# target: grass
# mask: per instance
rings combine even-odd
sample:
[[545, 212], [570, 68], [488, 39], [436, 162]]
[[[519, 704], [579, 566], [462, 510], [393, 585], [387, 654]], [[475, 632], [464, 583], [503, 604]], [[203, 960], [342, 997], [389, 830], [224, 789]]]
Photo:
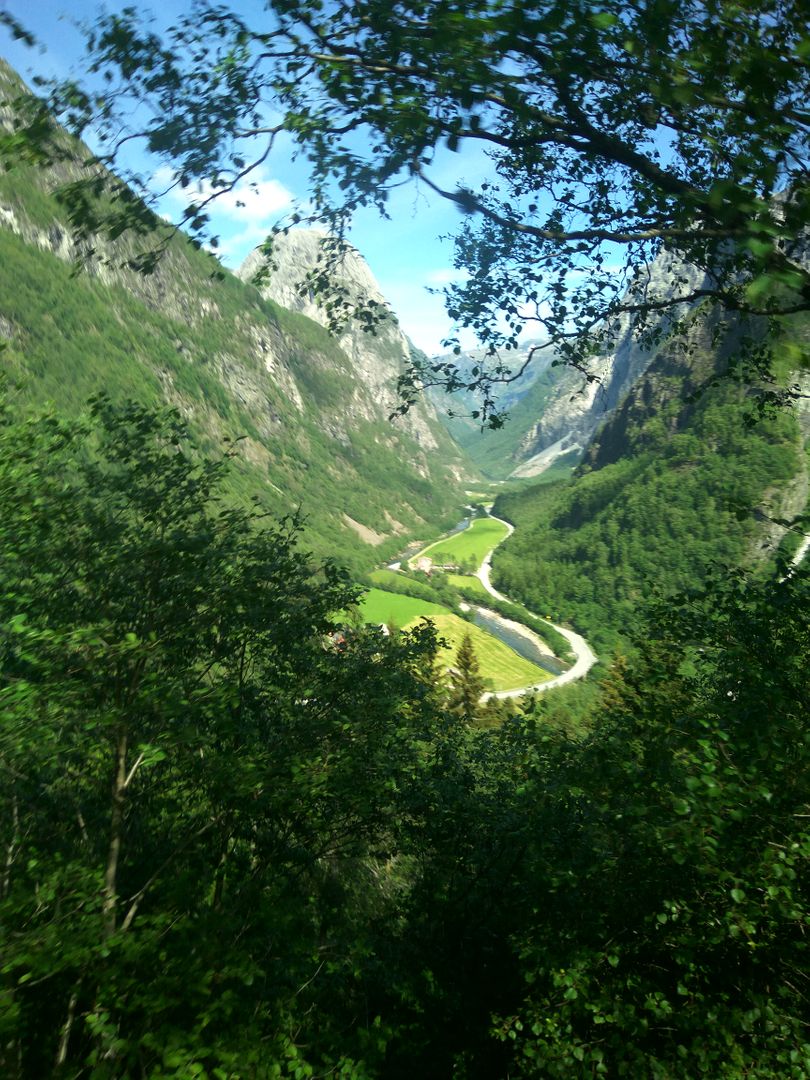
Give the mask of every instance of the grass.
[[481, 566], [486, 556], [508, 533], [507, 526], [491, 518], [476, 518], [467, 529], [424, 549], [417, 557], [426, 555], [432, 559], [434, 563], [453, 563], [459, 565], [474, 565], [476, 569]]
[[361, 615], [366, 623], [392, 625], [402, 629], [415, 622], [421, 617], [451, 616], [449, 609], [435, 603], [401, 594], [389, 592], [373, 587], [363, 598], [360, 605]]
[[398, 571], [390, 570], [386, 568], [379, 568], [370, 572], [369, 577], [375, 584], [384, 587], [393, 585], [394, 589], [403, 579], [403, 575]]
[[471, 575], [449, 573], [446, 580], [455, 588], [467, 593], [471, 593], [482, 600], [486, 601], [491, 599], [479, 578]]
[[452, 666], [456, 652], [465, 634], [471, 637], [482, 675], [490, 688], [497, 691], [513, 689], [542, 682], [551, 677], [544, 670], [524, 659], [489, 633], [454, 614], [441, 605], [399, 594], [390, 593], [373, 587], [361, 601], [360, 608], [363, 619], [368, 623], [392, 625], [404, 630], [424, 616], [434, 621], [440, 636], [448, 642], [441, 653], [447, 667]]
[[446, 640], [447, 646], [444, 651], [444, 658], [448, 666], [452, 666], [457, 651], [465, 634], [470, 635], [482, 676], [487, 682], [489, 688], [497, 691], [514, 689], [543, 682], [552, 677], [549, 673], [519, 655], [492, 635], [455, 615], [449, 614], [434, 618], [439, 635]]

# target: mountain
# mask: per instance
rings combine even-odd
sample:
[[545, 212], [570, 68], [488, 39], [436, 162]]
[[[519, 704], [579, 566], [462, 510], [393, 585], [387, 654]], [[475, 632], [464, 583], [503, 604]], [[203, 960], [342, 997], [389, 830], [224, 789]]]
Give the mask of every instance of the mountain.
[[[449, 430], [483, 471], [494, 478], [530, 478], [543, 472], [560, 457], [569, 462], [579, 459], [601, 423], [612, 415], [630, 389], [654, 361], [674, 316], [670, 313], [650, 321], [650, 343], [631, 328], [629, 314], [618, 318], [610, 331], [610, 346], [589, 362], [592, 381], [586, 381], [580, 372], [554, 363], [556, 356], [552, 348], [539, 349], [526, 372], [498, 396], [498, 407], [510, 414], [506, 427], [475, 438], [480, 426], [463, 417], [446, 419], [446, 408], [442, 410], [442, 397], [433, 397]], [[699, 287], [703, 274], [665, 250], [638, 273], [627, 295], [639, 300], [658, 301]], [[514, 371], [520, 367], [534, 342], [527, 342], [519, 352], [506, 358]], [[471, 395], [460, 395], [461, 411], [468, 413], [476, 405]], [[463, 360], [470, 367], [475, 358], [472, 354]]]
[[[602, 422], [613, 413], [630, 389], [653, 362], [667, 336], [667, 331], [676, 314], [670, 313], [658, 316], [646, 330], [652, 331], [652, 345], [632, 329], [629, 315], [622, 315], [611, 329], [611, 347], [589, 363], [589, 372], [595, 379], [585, 384], [581, 373], [561, 367], [556, 382], [535, 422], [526, 432], [516, 454], [520, 462], [512, 474], [517, 477], [536, 475], [558, 454], [572, 447], [584, 448]], [[654, 302], [671, 298], [676, 293], [687, 293], [699, 287], [704, 273], [665, 250], [639, 273], [628, 291], [628, 299]]]
[[[735, 325], [720, 333], [711, 322], [693, 326], [688, 341], [663, 341], [645, 371], [593, 437], [574, 477], [568, 482], [537, 485], [498, 497], [496, 511], [517, 526], [515, 535], [495, 553], [495, 584], [536, 611], [541, 609], [590, 632], [603, 652], [631, 632], [648, 601], [698, 586], [717, 566], [752, 569], [757, 574], [774, 573], [773, 558], [777, 551], [790, 558], [801, 536], [774, 519], [793, 519], [807, 508], [810, 400], [799, 398], [793, 407], [756, 417], [756, 392], [727, 377], [739, 330]], [[810, 327], [804, 318], [791, 327], [795, 344], [807, 341]], [[786, 348], [780, 377], [785, 384], [796, 381]]]
[[[377, 338], [354, 339], [352, 331], [339, 342], [312, 318], [267, 299], [178, 234], [172, 237], [152, 274], [141, 274], [132, 268], [142, 249], [165, 239], [167, 228], [155, 218], [153, 230], [140, 240], [97, 232], [77, 241], [71, 226], [73, 185], [95, 174], [105, 178], [85, 147], [57, 132], [64, 156], [47, 167], [19, 163], [0, 176], [0, 336], [5, 344], [2, 361], [20, 403], [52, 403], [59, 412], [77, 413], [93, 393], [174, 405], [185, 415], [203, 452], [220, 453], [225, 439], [233, 439], [230, 496], [241, 501], [257, 496], [277, 514], [301, 511], [306, 521], [306, 540], [315, 549], [366, 567], [400, 549], [408, 538], [454, 524], [467, 463], [426, 404], [403, 423], [387, 420], [387, 386], [394, 384], [400, 356], [390, 327]], [[0, 66], [0, 100], [16, 98], [24, 89], [12, 69]], [[6, 103], [0, 112], [0, 134], [12, 131], [16, 107]], [[293, 292], [278, 282], [278, 295], [294, 306]], [[100, 199], [127, 198], [119, 192]]]
[[[376, 324], [373, 334], [357, 319], [350, 320], [337, 337], [337, 343], [350, 362], [356, 382], [354, 398], [350, 410], [357, 416], [384, 421], [397, 405], [396, 383], [398, 376], [409, 359], [413, 347], [402, 331], [367, 263], [355, 249], [348, 247], [331, 273], [331, 287], [342, 291], [344, 301], [350, 304], [370, 301], [389, 313]], [[327, 305], [306, 288], [306, 277], [322, 265], [327, 234], [315, 229], [295, 229], [274, 239], [271, 271], [258, 288], [263, 296], [282, 307], [301, 314], [326, 328], [330, 319]], [[423, 398], [397, 422], [398, 429], [415, 440], [427, 454], [449, 454], [458, 457], [431, 404]], [[247, 284], [266, 265], [261, 249], [255, 249], [235, 272]]]
[[[450, 395], [438, 388], [430, 389], [429, 395], [443, 423], [457, 444], [464, 449], [479, 470], [492, 479], [501, 480], [509, 476], [522, 461], [522, 447], [529, 432], [543, 412], [561, 377], [560, 369], [552, 366], [556, 354], [551, 350], [542, 348], [542, 341], [526, 341], [521, 348], [504, 359], [513, 370], [518, 370], [528, 359], [530, 350], [536, 350], [524, 372], [512, 382], [504, 384], [496, 395], [498, 410], [508, 413], [508, 420], [502, 428], [482, 427], [480, 419], [472, 415], [481, 406], [474, 392], [460, 391]], [[456, 364], [462, 378], [474, 379], [473, 367], [488, 360], [484, 350], [470, 350], [458, 356], [449, 353], [435, 357], [438, 362]]]

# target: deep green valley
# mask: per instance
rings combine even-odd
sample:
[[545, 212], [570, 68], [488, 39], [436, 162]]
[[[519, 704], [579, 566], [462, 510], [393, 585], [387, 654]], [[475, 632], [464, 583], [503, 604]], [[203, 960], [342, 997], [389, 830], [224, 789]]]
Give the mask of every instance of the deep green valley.
[[[810, 274], [807, 269], [810, 39], [796, 3], [768, 3], [385, 3], [203, 3], [189, 13], [143, 21], [134, 7], [93, 14], [77, 81], [47, 76], [30, 88], [0, 59], [0, 1080], [569, 1080], [810, 1080]], [[429, 217], [441, 199], [455, 216], [456, 252], [443, 299], [455, 329], [433, 357], [414, 345], [347, 229], [353, 215], [395, 219], [411, 183]], [[296, 215], [234, 269], [218, 256], [207, 205], [277, 192], [261, 169], [278, 147], [311, 170]], [[167, 167], [189, 205], [175, 228], [150, 190]], [[2, 10], [0, 34], [28, 46], [26, 18]], [[489, 163], [463, 155], [480, 140]]]

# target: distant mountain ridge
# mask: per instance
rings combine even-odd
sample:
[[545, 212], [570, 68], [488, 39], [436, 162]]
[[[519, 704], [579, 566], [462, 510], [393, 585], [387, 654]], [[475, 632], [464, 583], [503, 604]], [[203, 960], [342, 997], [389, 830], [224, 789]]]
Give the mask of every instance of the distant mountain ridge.
[[[631, 327], [629, 315], [621, 316], [612, 329], [613, 346], [591, 360], [588, 369], [593, 380], [587, 381], [581, 372], [553, 362], [558, 358], [552, 348], [540, 349], [524, 374], [513, 383], [506, 384], [497, 404], [510, 415], [505, 430], [486, 434], [477, 448], [463, 421], [444, 419], [449, 429], [480, 467], [499, 477], [527, 478], [540, 474], [559, 457], [582, 455], [601, 424], [614, 413], [633, 386], [650, 366], [666, 340], [667, 330], [674, 316], [670, 312], [652, 321], [660, 340], [649, 347]], [[632, 291], [647, 300], [658, 301], [672, 297], [677, 289], [686, 294], [701, 285], [703, 273], [664, 250], [637, 277]], [[506, 357], [513, 370], [518, 370], [533, 342], [526, 342], [520, 351]], [[442, 398], [434, 396], [441, 413]], [[461, 395], [467, 410], [473, 406]]]
[[[389, 316], [379, 321], [373, 333], [366, 331], [358, 320], [349, 321], [337, 338], [337, 342], [349, 360], [357, 377], [357, 406], [362, 409], [370, 394], [381, 416], [387, 416], [398, 404], [396, 389], [397, 378], [410, 358], [411, 344], [400, 328], [392, 311]], [[283, 307], [301, 314], [325, 327], [329, 321], [325, 303], [304, 287], [307, 275], [317, 269], [322, 260], [327, 235], [321, 230], [298, 228], [274, 238], [271, 270], [258, 287], [262, 295]], [[332, 276], [345, 291], [349, 303], [373, 301], [382, 310], [391, 310], [364, 257], [348, 246]], [[430, 403], [422, 399], [397, 421], [398, 427], [416, 439], [425, 450], [433, 451], [449, 445]], [[261, 249], [257, 248], [243, 262], [235, 274], [247, 283], [266, 265]]]
[[[563, 367], [540, 416], [526, 433], [518, 451], [521, 461], [514, 472], [514, 476], [532, 476], [534, 463], [548, 457], [548, 451], [556, 446], [562, 451], [574, 445], [584, 449], [600, 425], [615, 411], [631, 388], [653, 362], [666, 338], [666, 332], [674, 317], [674, 313], [666, 313], [654, 319], [662, 344], [646, 345], [631, 327], [629, 315], [622, 315], [613, 328], [613, 347], [593, 360], [588, 366], [594, 381], [585, 383], [581, 373]], [[704, 278], [704, 273], [664, 249], [638, 276], [632, 288], [634, 294], [648, 301], [668, 300], [676, 294], [688, 293], [699, 287]]]

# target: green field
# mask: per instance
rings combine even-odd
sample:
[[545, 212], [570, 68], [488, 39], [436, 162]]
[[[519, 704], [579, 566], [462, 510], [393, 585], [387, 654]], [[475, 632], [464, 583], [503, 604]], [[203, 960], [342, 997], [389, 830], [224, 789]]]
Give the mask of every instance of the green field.
[[484, 601], [491, 599], [479, 578], [471, 575], [449, 573], [446, 580], [455, 588], [474, 594], [479, 598]]
[[548, 672], [520, 656], [492, 635], [456, 615], [449, 614], [433, 618], [438, 631], [448, 644], [445, 654], [447, 665], [451, 666], [458, 648], [465, 634], [470, 634], [482, 675], [488, 682], [488, 688], [498, 691], [514, 689], [543, 682], [552, 677]]
[[369, 576], [375, 584], [384, 585], [400, 580], [403, 576], [401, 572], [392, 570], [385, 568], [380, 568], [372, 570]]
[[499, 521], [488, 517], [475, 519], [467, 529], [427, 547], [415, 557], [426, 555], [432, 559], [434, 563], [451, 563], [462, 564], [468, 561], [473, 562], [476, 568], [480, 567], [485, 557], [508, 533], [507, 527]]
[[422, 616], [434, 617], [452, 615], [448, 608], [432, 602], [375, 588], [371, 588], [360, 603], [360, 610], [365, 623], [392, 625], [402, 629], [415, 622]]
[[393, 625], [404, 630], [425, 615], [433, 620], [441, 637], [447, 641], [444, 657], [447, 667], [451, 666], [458, 647], [465, 634], [470, 633], [483, 676], [493, 690], [507, 690], [541, 682], [551, 677], [542, 669], [524, 659], [492, 635], [459, 617], [441, 605], [399, 594], [391, 593], [372, 587], [360, 603], [360, 611], [366, 623]]

